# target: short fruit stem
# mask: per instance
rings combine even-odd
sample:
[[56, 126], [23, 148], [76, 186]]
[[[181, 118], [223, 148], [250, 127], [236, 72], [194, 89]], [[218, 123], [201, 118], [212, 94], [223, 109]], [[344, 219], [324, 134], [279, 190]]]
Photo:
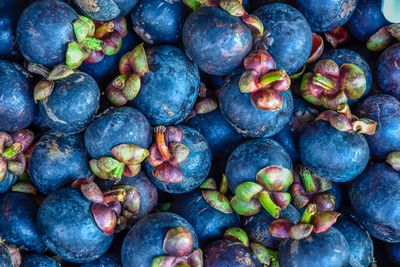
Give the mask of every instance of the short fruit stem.
[[311, 222], [312, 217], [314, 216], [317, 210], [316, 205], [314, 204], [309, 204], [306, 208], [300, 220], [300, 223], [305, 224], [310, 224]]
[[306, 191], [307, 192], [311, 193], [316, 191], [316, 187], [314, 182], [313, 179], [311, 171], [305, 168], [302, 168], [300, 171], [300, 175], [302, 179], [303, 185]]
[[275, 71], [271, 71], [261, 77], [259, 82], [261, 86], [262, 87], [266, 87], [273, 83], [274, 82], [281, 81], [287, 78], [287, 74], [282, 70], [273, 70]]
[[269, 214], [275, 218], [278, 218], [280, 213], [281, 208], [277, 205], [275, 204], [271, 198], [269, 193], [267, 191], [263, 191], [258, 194], [258, 199], [261, 205]]
[[336, 83], [333, 79], [326, 77], [319, 73], [318, 73], [313, 77], [312, 82], [313, 84], [317, 86], [321, 87], [326, 91], [331, 91], [336, 87]]

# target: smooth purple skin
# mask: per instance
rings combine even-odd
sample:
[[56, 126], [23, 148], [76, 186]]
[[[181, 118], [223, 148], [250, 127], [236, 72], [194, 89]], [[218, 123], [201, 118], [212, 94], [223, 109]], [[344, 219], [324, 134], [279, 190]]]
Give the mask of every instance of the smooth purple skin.
[[172, 228], [182, 226], [189, 229], [194, 239], [194, 247], [198, 249], [198, 241], [197, 236], [192, 226], [184, 219], [178, 215], [168, 212], [161, 212], [146, 216], [133, 226], [127, 234], [122, 245], [121, 256], [121, 262], [124, 267], [149, 267], [155, 257], [165, 255], [163, 248], [163, 243], [166, 233]]
[[378, 60], [377, 69], [377, 81], [379, 86], [382, 91], [397, 98], [400, 102], [400, 44], [395, 44], [384, 51], [381, 55]]
[[252, 48], [252, 34], [248, 27], [239, 17], [235, 17], [218, 7], [202, 7], [190, 14], [186, 20], [183, 29], [182, 38], [185, 49], [188, 55], [201, 70], [209, 74], [216, 75], [225, 75], [229, 74], [242, 65], [243, 61]]
[[299, 241], [292, 239], [287, 239], [282, 242], [279, 247], [279, 261], [280, 267], [296, 267], [300, 266], [317, 267], [343, 267], [348, 266], [350, 258], [350, 252], [348, 244], [345, 238], [337, 229], [332, 228], [326, 232], [319, 234], [315, 234]]
[[49, 257], [45, 255], [37, 254], [28, 254], [23, 256], [23, 261], [21, 267], [61, 267], [61, 264], [54, 259]]
[[400, 243], [385, 243], [385, 253], [388, 259], [392, 265], [390, 265], [396, 267], [400, 266]]
[[119, 257], [112, 255], [104, 255], [92, 262], [87, 263], [81, 266], [82, 267], [119, 267], [123, 266], [121, 265]]
[[385, 18], [381, 10], [382, 4], [382, 0], [358, 0], [357, 6], [353, 14], [347, 23], [347, 27], [352, 35], [352, 36], [361, 41], [365, 42], [375, 33], [382, 27], [390, 23], [385, 19]]
[[34, 2], [24, 10], [19, 19], [17, 26], [17, 41], [22, 54], [26, 60], [36, 63], [51, 67], [64, 61], [68, 42], [76, 40], [75, 39], [71, 23], [78, 18], [78, 14], [67, 4], [61, 1], [55, 0], [50, 1], [46, 0], [42, 0]]
[[29, 84], [28, 75], [25, 73], [20, 65], [6, 61], [0, 60], [0, 131], [12, 132], [20, 130], [30, 125], [34, 119], [36, 108], [33, 97], [33, 90], [30, 89]]
[[[83, 0], [74, 0], [75, 4], [79, 7], [84, 14], [90, 18], [99, 21], [109, 21], [114, 19], [120, 17], [127, 15], [134, 7], [139, 0], [97, 0], [93, 1]], [[93, 5], [89, 5], [88, 9], [88, 3], [96, 3]]]
[[354, 111], [356, 116], [368, 118], [374, 120], [378, 123], [375, 134], [371, 136], [365, 136], [369, 146], [372, 157], [381, 160], [385, 159], [388, 154], [393, 151], [400, 150], [400, 126], [399, 122], [400, 118], [400, 103], [398, 100], [391, 96], [383, 94], [378, 94], [367, 97]]
[[399, 224], [400, 216], [400, 196], [398, 193], [400, 186], [400, 174], [392, 169], [388, 164], [383, 163], [379, 163], [367, 168], [356, 180], [350, 184], [348, 192], [352, 206], [355, 210], [355, 214], [358, 220], [367, 231], [373, 236], [386, 242], [400, 242], [400, 228]]

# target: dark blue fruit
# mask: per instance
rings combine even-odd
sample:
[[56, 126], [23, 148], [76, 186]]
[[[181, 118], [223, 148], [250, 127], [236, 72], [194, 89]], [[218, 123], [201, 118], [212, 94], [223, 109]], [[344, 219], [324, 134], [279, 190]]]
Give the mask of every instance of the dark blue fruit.
[[400, 101], [400, 44], [395, 44], [384, 51], [381, 55], [378, 60], [377, 71], [377, 76], [378, 84], [382, 91], [397, 98]]
[[136, 0], [94, 0], [96, 1], [88, 0], [74, 0], [75, 4], [80, 8], [82, 12], [90, 18], [94, 20], [101, 21], [109, 21], [119, 17], [125, 16], [131, 11], [138, 1]]
[[328, 122], [324, 121], [314, 121], [299, 134], [299, 147], [300, 157], [304, 165], [310, 169], [313, 173], [335, 182], [346, 182], [352, 180], [362, 172], [367, 166], [369, 158], [369, 149], [368, 144], [363, 135], [356, 132], [343, 132], [336, 129]]
[[132, 227], [126, 236], [123, 243], [121, 254], [121, 259], [123, 267], [147, 267], [151, 265], [155, 257], [165, 255], [165, 252], [163, 248], [163, 243], [166, 233], [172, 228], [179, 227], [183, 227], [189, 230], [194, 239], [194, 247], [198, 249], [198, 242], [196, 234], [192, 226], [184, 219], [178, 215], [167, 212], [162, 212], [160, 213], [152, 214], [145, 217]]
[[303, 14], [308, 21], [310, 25], [313, 32], [327, 32], [343, 25], [347, 22], [353, 13], [356, 8], [358, 0], [295, 0], [295, 3], [298, 8]]
[[400, 226], [398, 222], [400, 217], [400, 196], [398, 193], [400, 186], [400, 174], [393, 169], [388, 164], [380, 163], [367, 168], [351, 185], [349, 189], [349, 195], [351, 203], [355, 211], [358, 220], [371, 235], [386, 242], [400, 242]]
[[41, 235], [43, 240], [49, 249], [58, 255], [64, 260], [76, 263], [84, 263], [92, 261], [104, 254], [110, 246], [113, 239], [113, 235], [106, 236], [95, 223], [91, 210], [91, 202], [85, 198], [79, 190], [72, 188], [64, 188], [50, 195], [42, 202], [37, 215], [37, 220], [38, 230]]
[[235, 17], [218, 7], [202, 7], [190, 14], [185, 23], [183, 29], [183, 41], [186, 51], [189, 56], [201, 70], [209, 74], [216, 75], [226, 75], [231, 73], [242, 65], [243, 61], [252, 48], [252, 35], [250, 30], [247, 26], [239, 17]]
[[289, 122], [282, 130], [272, 137], [276, 141], [283, 146], [290, 156], [293, 163], [296, 163], [300, 161], [300, 157], [298, 151], [298, 136], [301, 131], [312, 121], [313, 121], [318, 114], [318, 111], [301, 98], [294, 97], [294, 107], [292, 116]]
[[331, 228], [326, 232], [319, 234], [314, 234], [310, 237], [301, 240], [287, 239], [281, 242], [279, 249], [279, 263], [281, 267], [295, 267], [299, 266], [318, 267], [324, 266], [325, 267], [347, 267], [350, 259], [350, 252], [348, 244], [344, 236], [335, 228]]
[[292, 170], [292, 163], [289, 156], [282, 146], [280, 146], [277, 142], [270, 139], [259, 139], [257, 140], [251, 140], [244, 143], [239, 146], [233, 151], [228, 160], [226, 167], [226, 174], [231, 192], [235, 192], [236, 187], [240, 184], [246, 181], [256, 181], [256, 176], [257, 172], [266, 167], [274, 165], [280, 166]]
[[59, 264], [56, 260], [45, 255], [37, 254], [28, 254], [23, 257], [23, 261], [21, 267], [61, 267], [60, 262]]
[[193, 227], [198, 237], [200, 243], [207, 244], [220, 238], [221, 238], [226, 230], [232, 227], [240, 227], [240, 217], [235, 213], [224, 213], [210, 206], [204, 198], [200, 190], [197, 190], [177, 197], [172, 204], [171, 211], [185, 218]]
[[294, 8], [285, 4], [269, 4], [261, 7], [253, 13], [261, 19], [267, 33], [263, 38], [258, 45], [258, 47], [263, 48], [271, 54], [277, 64], [277, 68], [285, 70], [287, 73], [292, 74], [301, 68], [306, 62], [310, 54], [312, 45], [312, 36], [310, 26], [302, 14]]
[[78, 14], [66, 3], [61, 1], [55, 0], [50, 1], [44, 0], [40, 0], [34, 2], [25, 9], [19, 18], [17, 29], [17, 41], [22, 54], [26, 60], [47, 66], [52, 66], [64, 62], [68, 42], [74, 41], [74, 35], [71, 23], [78, 18]]
[[200, 80], [198, 68], [194, 65], [182, 50], [177, 47], [171, 46], [159, 46], [146, 49], [147, 58], [150, 71], [141, 80], [141, 87], [140, 92], [136, 98], [132, 101], [133, 106], [143, 113], [149, 120], [152, 125], [168, 125], [180, 123], [188, 116], [195, 102], [198, 95]]
[[347, 26], [352, 35], [357, 39], [361, 41], [366, 41], [382, 27], [389, 23], [385, 18], [381, 10], [382, 6], [382, 0], [358, 0], [357, 6], [353, 14], [347, 23]]
[[45, 251], [46, 247], [41, 238], [38, 232], [36, 224], [36, 217], [39, 207], [39, 203], [31, 196], [23, 193], [9, 192], [10, 193], [0, 194], [0, 236], [8, 242], [6, 243], [20, 247], [24, 247], [26, 250], [41, 253]]
[[95, 80], [90, 76], [82, 72], [75, 72], [74, 74], [64, 79], [56, 81], [51, 95], [39, 102], [39, 112], [45, 124], [52, 130], [67, 133], [74, 133], [82, 131], [92, 120], [99, 107], [100, 97], [100, 90]]
[[31, 124], [34, 119], [35, 111], [35, 105], [33, 97], [33, 90], [30, 89], [27, 76], [19, 65], [11, 62], [0, 60], [0, 131], [4, 131], [9, 132], [21, 130]]
[[5, 246], [6, 245], [0, 244], [0, 266], [2, 267], [6, 267], [13, 266], [13, 262], [10, 254]]
[[113, 255], [104, 255], [92, 262], [87, 263], [82, 265], [81, 267], [121, 267], [121, 264], [119, 258]]
[[386, 242], [385, 247], [386, 254], [389, 260], [393, 267], [397, 267], [400, 266], [400, 243], [387, 243]]
[[182, 1], [158, 0], [142, 0], [136, 5], [131, 14], [132, 23], [135, 31], [146, 43], [153, 44], [177, 44], [180, 42], [181, 38], [182, 27], [187, 15], [189, 14], [189, 10]]
[[272, 136], [282, 130], [290, 120], [293, 109], [293, 98], [290, 89], [282, 93], [283, 101], [282, 106], [280, 109], [273, 111], [259, 109], [253, 105], [250, 99], [250, 94], [241, 93], [238, 85], [242, 72], [239, 72], [232, 75], [226, 82], [222, 88], [219, 100], [221, 111], [230, 124], [241, 134], [246, 137], [259, 138]]
[[188, 124], [192, 127], [200, 132], [204, 136], [208, 143], [212, 154], [213, 159], [226, 160], [227, 158], [233, 150], [235, 148], [240, 144], [243, 139], [243, 137], [238, 133], [235, 130], [227, 121], [222, 114], [219, 108], [211, 112], [204, 114], [198, 114], [189, 120]]
[[104, 156], [111, 156], [111, 149], [120, 144], [135, 144], [144, 148], [148, 148], [152, 138], [150, 126], [146, 118], [139, 112], [132, 108], [124, 107], [122, 108], [110, 109], [105, 112], [99, 117], [94, 120], [87, 128], [84, 137], [85, 145], [89, 153], [92, 158], [98, 158]]
[[371, 136], [366, 136], [371, 153], [371, 156], [378, 159], [384, 159], [387, 155], [389, 153], [396, 150], [400, 150], [400, 126], [399, 122], [400, 118], [400, 102], [391, 96], [383, 94], [378, 94], [369, 97], [364, 100], [361, 105], [356, 108], [355, 114], [360, 117], [370, 118], [378, 123], [375, 134]]
[[[271, 223], [275, 220], [269, 213], [262, 209], [259, 213], [250, 217], [244, 217], [242, 221], [243, 227], [248, 234], [251, 241], [260, 243], [269, 248], [274, 249], [278, 249], [281, 240], [272, 236], [269, 232], [268, 228]], [[290, 205], [280, 213], [280, 218], [284, 218], [288, 219], [296, 224], [300, 219], [300, 214], [294, 206]]]
[[333, 226], [340, 231], [347, 241], [349, 246], [350, 256], [350, 266], [370, 266], [370, 264], [373, 260], [373, 244], [370, 236], [367, 231], [363, 230], [358, 224], [351, 220], [340, 216], [338, 222]]
[[49, 194], [71, 182], [77, 179], [88, 177], [90, 176], [90, 172], [87, 153], [85, 149], [81, 135], [66, 135], [55, 132], [46, 132], [35, 145], [30, 161], [29, 171], [31, 180], [37, 189], [44, 194]]
[[176, 127], [182, 130], [184, 135], [182, 143], [190, 150], [188, 157], [182, 162], [178, 164], [181, 169], [184, 177], [181, 182], [162, 182], [152, 174], [154, 169], [146, 160], [144, 166], [147, 174], [159, 190], [174, 194], [179, 194], [191, 191], [201, 185], [206, 178], [211, 168], [211, 153], [206, 140], [198, 131], [186, 126], [181, 125]]

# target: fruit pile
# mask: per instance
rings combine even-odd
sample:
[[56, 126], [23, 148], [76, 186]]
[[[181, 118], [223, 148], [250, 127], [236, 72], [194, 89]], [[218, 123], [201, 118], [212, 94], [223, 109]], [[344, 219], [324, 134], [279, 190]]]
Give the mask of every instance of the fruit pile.
[[0, 267], [340, 267], [400, 267], [400, 25], [386, 20], [379, 0], [0, 0]]

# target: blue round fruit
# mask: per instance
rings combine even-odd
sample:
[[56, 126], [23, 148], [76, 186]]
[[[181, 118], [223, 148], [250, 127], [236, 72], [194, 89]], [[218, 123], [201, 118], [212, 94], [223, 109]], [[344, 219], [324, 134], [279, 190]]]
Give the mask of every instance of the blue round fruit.
[[383, 92], [396, 97], [400, 102], [400, 44], [395, 44], [384, 51], [381, 55], [378, 60], [377, 67], [377, 81], [379, 86]]
[[74, 2], [80, 9], [85, 15], [94, 20], [101, 21], [108, 21], [127, 15], [134, 7], [139, 0], [97, 0], [93, 1], [83, 0], [74, 0]]
[[28, 254], [23, 256], [23, 259], [21, 267], [61, 267], [61, 264], [56, 261], [56, 260], [45, 255], [39, 254]]

